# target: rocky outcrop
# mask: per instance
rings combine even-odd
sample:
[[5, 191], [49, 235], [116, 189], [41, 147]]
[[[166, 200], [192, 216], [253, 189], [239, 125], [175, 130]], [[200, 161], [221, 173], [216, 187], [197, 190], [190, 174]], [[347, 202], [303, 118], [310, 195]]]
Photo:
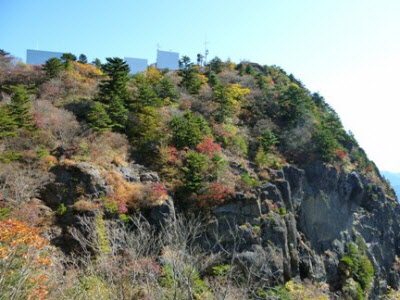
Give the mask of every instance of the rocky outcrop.
[[145, 167], [141, 165], [133, 163], [130, 163], [128, 166], [116, 167], [115, 168], [127, 181], [132, 182], [159, 182], [160, 180], [159, 176], [156, 172], [152, 171]]
[[387, 197], [381, 188], [373, 184], [366, 178], [356, 172], [345, 172], [319, 162], [316, 162], [303, 170], [290, 166], [285, 167], [281, 178], [276, 178], [246, 194], [238, 193], [234, 200], [215, 209], [214, 213], [216, 220], [226, 220], [239, 226], [246, 224], [260, 227], [259, 238], [247, 239], [242, 249], [244, 257], [251, 257], [248, 261], [259, 261], [253, 256], [269, 254], [267, 259], [272, 260], [271, 267], [276, 269], [276, 281], [281, 282], [294, 278], [307, 279], [314, 281], [330, 283], [333, 289], [338, 288], [342, 275], [339, 270], [340, 260], [345, 254], [347, 242], [364, 243], [368, 257], [373, 264], [375, 276], [370, 298], [375, 299], [389, 286], [399, 288], [400, 276], [398, 258], [400, 254], [400, 240], [397, 234], [400, 230], [398, 218], [399, 206], [395, 200]]
[[[54, 180], [43, 189], [41, 193], [40, 198], [51, 210], [56, 217], [55, 224], [51, 229], [53, 238], [52, 243], [67, 253], [79, 251], [79, 244], [72, 237], [70, 233], [70, 227], [79, 228], [79, 214], [85, 214], [93, 216], [93, 211], [99, 208], [101, 201], [97, 200], [109, 196], [114, 192], [112, 187], [106, 179], [107, 170], [93, 164], [86, 162], [77, 162], [66, 164], [59, 164], [50, 169], [50, 172], [54, 174]], [[128, 182], [137, 182], [145, 184], [160, 181], [158, 174], [138, 164], [132, 163], [123, 167], [113, 166], [113, 171], [117, 172], [122, 178]], [[167, 223], [175, 214], [172, 198], [168, 197], [166, 201], [156, 206], [151, 209], [149, 218], [152, 223], [158, 226], [165, 226]], [[75, 212], [74, 204], [83, 199], [89, 208]]]

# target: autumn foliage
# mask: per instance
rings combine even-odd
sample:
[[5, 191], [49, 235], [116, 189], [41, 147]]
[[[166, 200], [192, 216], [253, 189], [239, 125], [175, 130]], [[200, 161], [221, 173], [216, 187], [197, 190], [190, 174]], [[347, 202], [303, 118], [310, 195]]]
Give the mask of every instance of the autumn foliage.
[[48, 293], [47, 284], [48, 278], [44, 271], [53, 264], [48, 256], [45, 248], [49, 245], [48, 241], [43, 238], [39, 235], [40, 229], [28, 226], [26, 223], [14, 220], [5, 220], [0, 222], [0, 281], [4, 287], [3, 293], [13, 298], [13, 296], [30, 299], [45, 299]]
[[206, 192], [198, 197], [199, 202], [199, 206], [203, 208], [209, 208], [223, 204], [225, 201], [234, 195], [234, 190], [231, 188], [222, 184], [214, 182], [213, 182], [211, 183], [210, 183]]
[[221, 150], [221, 149], [220, 145], [216, 144], [211, 137], [207, 137], [200, 143], [196, 146], [196, 150], [199, 152], [208, 156], [211, 157], [213, 156], [215, 152], [220, 152]]

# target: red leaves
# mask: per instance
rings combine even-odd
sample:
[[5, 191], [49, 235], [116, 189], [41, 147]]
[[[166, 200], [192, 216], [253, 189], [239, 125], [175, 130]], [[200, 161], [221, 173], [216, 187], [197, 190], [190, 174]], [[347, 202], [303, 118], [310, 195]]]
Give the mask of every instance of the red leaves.
[[341, 160], [344, 160], [347, 156], [348, 155], [347, 152], [341, 149], [337, 149], [335, 152], [337, 157]]
[[219, 183], [214, 182], [210, 183], [207, 190], [205, 194], [199, 196], [198, 198], [199, 202], [199, 206], [203, 208], [209, 208], [215, 206], [217, 206], [223, 204], [225, 200], [226, 200], [234, 195], [234, 190], [231, 188], [221, 184]]
[[208, 156], [211, 157], [213, 156], [215, 152], [220, 152], [221, 150], [221, 146], [213, 142], [213, 140], [211, 137], [207, 137], [200, 143], [196, 146], [196, 150], [199, 152]]

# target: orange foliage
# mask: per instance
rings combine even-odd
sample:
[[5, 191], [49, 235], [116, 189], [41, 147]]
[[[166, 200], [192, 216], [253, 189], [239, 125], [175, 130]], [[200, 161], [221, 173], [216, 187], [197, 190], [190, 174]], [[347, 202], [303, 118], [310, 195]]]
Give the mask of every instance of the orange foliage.
[[143, 195], [143, 185], [138, 183], [132, 183], [127, 181], [118, 173], [114, 171], [109, 171], [105, 176], [105, 180], [106, 178], [108, 184], [112, 187], [114, 192], [111, 196], [112, 199], [116, 201], [117, 205], [120, 206], [126, 205], [127, 207], [135, 209], [139, 208], [139, 204], [142, 199]]
[[26, 224], [26, 223], [14, 220], [6, 220], [0, 222], [0, 243], [2, 247], [0, 249], [9, 248], [9, 247], [13, 248], [21, 246], [29, 246], [33, 247], [37, 249], [41, 249], [48, 244], [47, 240], [39, 236], [40, 229], [31, 227]]
[[[40, 236], [38, 228], [30, 227], [26, 223], [9, 219], [0, 222], [0, 259], [5, 262], [2, 266], [7, 268], [0, 274], [0, 278], [5, 282], [9, 282], [17, 276], [22, 276], [21, 279], [24, 283], [23, 288], [27, 299], [45, 299], [49, 292], [47, 286], [49, 277], [41, 272], [53, 264], [44, 248], [49, 245], [48, 241]], [[29, 268], [30, 272], [25, 271], [21, 271], [21, 267], [25, 268]]]

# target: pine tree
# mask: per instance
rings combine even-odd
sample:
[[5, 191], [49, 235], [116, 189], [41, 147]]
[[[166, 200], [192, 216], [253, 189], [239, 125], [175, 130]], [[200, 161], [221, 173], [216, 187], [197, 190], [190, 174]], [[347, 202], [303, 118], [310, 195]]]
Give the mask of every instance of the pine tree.
[[183, 56], [183, 58], [179, 61], [180, 69], [177, 74], [182, 77], [182, 79], [179, 85], [182, 87], [186, 88], [187, 91], [191, 94], [196, 94], [198, 93], [200, 88], [201, 88], [202, 82], [199, 78], [199, 72], [197, 68], [191, 62], [189, 57], [185, 56]]
[[172, 101], [174, 101], [178, 98], [178, 94], [174, 86], [171, 81], [164, 77], [159, 81], [159, 82], [157, 86], [156, 87], [156, 91], [159, 97], [164, 100], [168, 98]]
[[79, 57], [78, 61], [81, 63], [86, 64], [87, 62], [87, 56], [83, 54], [80, 54]]
[[75, 55], [71, 53], [65, 53], [61, 55], [61, 60], [64, 61], [64, 66], [65, 70], [72, 70], [73, 68], [73, 63], [71, 63], [77, 59]]
[[136, 110], [140, 110], [140, 108], [145, 106], [156, 107], [161, 107], [163, 103], [161, 98], [159, 98], [157, 94], [153, 89], [151, 85], [147, 84], [140, 84], [138, 87], [138, 93], [136, 99], [135, 97], [134, 105], [134, 109]]
[[9, 107], [10, 114], [16, 124], [18, 128], [24, 128], [33, 129], [34, 125], [33, 124], [33, 116], [31, 110], [31, 103], [26, 88], [22, 85], [12, 86], [13, 93], [11, 97], [11, 103]]
[[100, 59], [97, 58], [92, 61], [92, 65], [96, 66], [99, 70], [100, 68], [101, 70], [102, 66]]
[[87, 120], [90, 127], [97, 131], [103, 132], [104, 131], [110, 130], [112, 126], [112, 122], [103, 104], [99, 102], [94, 102], [87, 116]]
[[107, 110], [109, 116], [112, 122], [111, 127], [115, 130], [123, 132], [125, 129], [128, 117], [128, 109], [125, 108], [122, 101], [117, 97], [115, 97], [111, 102]]
[[116, 96], [120, 99], [125, 103], [129, 99], [129, 94], [127, 88], [127, 84], [129, 80], [129, 67], [125, 61], [119, 58], [107, 58], [107, 63], [103, 65], [103, 70], [109, 78], [101, 82], [99, 87], [100, 91], [98, 98], [100, 102], [106, 103], [110, 103]]
[[63, 69], [63, 65], [62, 61], [58, 58], [50, 58], [50, 59], [46, 61], [42, 68], [45, 71], [47, 79], [51, 79], [56, 77], [60, 75], [60, 74]]
[[10, 112], [8, 107], [4, 105], [0, 107], [0, 139], [10, 136], [15, 136], [16, 134], [17, 125]]

